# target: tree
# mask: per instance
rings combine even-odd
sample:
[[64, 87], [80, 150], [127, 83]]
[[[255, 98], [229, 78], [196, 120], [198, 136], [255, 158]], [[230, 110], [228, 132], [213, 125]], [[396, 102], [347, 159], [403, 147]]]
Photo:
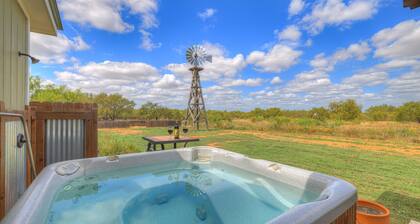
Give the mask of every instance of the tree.
[[361, 113], [361, 106], [357, 105], [356, 101], [352, 99], [348, 99], [348, 100], [336, 102], [331, 102], [329, 105], [329, 110], [332, 116], [333, 117], [340, 120], [354, 120], [360, 117]]
[[31, 76], [30, 81], [30, 87], [31, 101], [44, 102], [52, 102], [75, 103], [92, 103], [92, 95], [82, 92], [80, 89], [72, 90], [67, 87], [63, 85], [62, 86], [58, 86], [54, 84], [50, 84], [42, 85], [42, 81], [39, 77], [35, 76]]
[[143, 104], [139, 110], [139, 115], [143, 118], [151, 120], [151, 119], [158, 120], [159, 118], [159, 112], [161, 109], [161, 107], [156, 103], [148, 102], [144, 104]]
[[316, 119], [322, 121], [326, 120], [330, 118], [330, 114], [328, 110], [323, 107], [314, 107], [316, 108], [312, 108], [309, 112], [311, 118]]
[[156, 103], [148, 102], [144, 104], [143, 104], [137, 113], [138, 116], [144, 119], [154, 120], [163, 119], [182, 120], [184, 116], [184, 110], [172, 109], [165, 107], [161, 106]]
[[30, 92], [30, 94], [31, 96], [35, 94], [37, 91], [41, 90], [41, 83], [42, 81], [40, 77], [36, 76], [30, 76], [29, 83], [30, 81], [30, 88], [29, 86]]
[[418, 102], [410, 102], [406, 103], [398, 108], [398, 113], [397, 111], [396, 119], [399, 121], [411, 121], [420, 123], [420, 101], [416, 101]]
[[376, 121], [386, 121], [395, 120], [396, 113], [397, 109], [396, 107], [384, 104], [385, 105], [373, 106], [367, 109], [365, 113], [369, 119]]
[[279, 108], [269, 108], [264, 111], [264, 117], [267, 118], [272, 118], [277, 117], [283, 115], [282, 112], [283, 111]]
[[98, 113], [101, 118], [106, 119], [114, 120], [118, 118], [121, 118], [130, 114], [134, 111], [135, 103], [123, 97], [122, 95], [118, 94], [112, 94], [100, 93], [94, 97], [94, 101], [98, 106]]

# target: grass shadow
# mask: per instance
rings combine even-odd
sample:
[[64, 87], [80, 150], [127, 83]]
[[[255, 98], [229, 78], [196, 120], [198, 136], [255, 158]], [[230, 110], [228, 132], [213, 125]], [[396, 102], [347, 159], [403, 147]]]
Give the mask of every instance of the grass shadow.
[[376, 201], [382, 204], [391, 210], [391, 223], [409, 223], [411, 219], [420, 220], [420, 198], [409, 197], [409, 196], [389, 191], [386, 191], [378, 197]]

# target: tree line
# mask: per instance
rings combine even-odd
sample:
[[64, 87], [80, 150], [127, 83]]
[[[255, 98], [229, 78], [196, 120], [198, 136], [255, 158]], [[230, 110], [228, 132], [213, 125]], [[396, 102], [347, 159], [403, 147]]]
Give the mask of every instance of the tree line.
[[[266, 109], [256, 108], [249, 112], [237, 111], [228, 111], [208, 110], [209, 121], [216, 123], [226, 120], [241, 119], [270, 119], [286, 117], [291, 118], [307, 118], [321, 121], [330, 120], [339, 120], [346, 121], [361, 120], [384, 121], [405, 121], [420, 122], [420, 101], [412, 102], [408, 102], [399, 107], [388, 105], [371, 106], [363, 112], [361, 106], [357, 104], [355, 100], [351, 99], [341, 101], [332, 102], [326, 107], [316, 107], [309, 110], [284, 110], [280, 108], [270, 108]], [[30, 87], [31, 101], [48, 102], [97, 103], [98, 107], [98, 115], [100, 119], [110, 120], [121, 119], [143, 119], [154, 120], [167, 119], [182, 120], [185, 114], [185, 110], [173, 109], [151, 102], [144, 103], [141, 107], [136, 109], [136, 103], [128, 99], [117, 93], [112, 94], [100, 93], [96, 95], [82, 92], [80, 89], [73, 90], [65, 86], [60, 86], [53, 84], [42, 85], [42, 80], [36, 76], [31, 76], [30, 81]]]

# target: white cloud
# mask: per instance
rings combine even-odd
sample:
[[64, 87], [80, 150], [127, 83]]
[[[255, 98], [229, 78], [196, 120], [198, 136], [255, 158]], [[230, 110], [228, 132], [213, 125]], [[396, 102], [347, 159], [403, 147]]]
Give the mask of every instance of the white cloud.
[[374, 86], [385, 83], [388, 79], [388, 74], [385, 72], [379, 72], [373, 71], [375, 72], [365, 72], [356, 74], [350, 77], [345, 78], [343, 81], [344, 84], [346, 84], [359, 87], [366, 86]]
[[289, 82], [288, 83], [286, 87], [286, 91], [290, 93], [307, 92], [316, 91], [320, 91], [325, 90], [326, 87], [330, 86], [331, 82], [328, 76], [328, 74], [322, 71], [311, 71], [307, 72], [303, 72], [296, 75], [294, 80], [293, 80]]
[[89, 76], [98, 78], [120, 80], [124, 80], [131, 81], [129, 80], [144, 81], [153, 81], [157, 79], [159, 75], [158, 70], [154, 67], [150, 65], [144, 63], [138, 62], [123, 62], [105, 61], [101, 63], [92, 62], [88, 64], [78, 68], [78, 70], [81, 74], [85, 76]]
[[376, 49], [375, 53], [375, 57], [381, 57], [389, 59], [395, 59], [420, 58], [420, 21], [409, 20], [400, 23], [393, 27], [384, 29], [378, 32], [372, 37], [372, 41]]
[[158, 27], [159, 23], [156, 17], [156, 14], [158, 10], [158, 5], [156, 0], [125, 0], [125, 3], [122, 3], [129, 7], [132, 14], [140, 15], [141, 19], [141, 27], [139, 31], [141, 35], [141, 41], [140, 48], [141, 48], [147, 51], [151, 51], [156, 48], [158, 48], [163, 44], [159, 43], [154, 43], [152, 40], [152, 34], [146, 30]]
[[182, 82], [176, 79], [176, 77], [172, 74], [165, 74], [161, 79], [157, 81], [152, 84], [153, 86], [154, 87], [166, 89], [171, 89], [179, 87], [182, 85]]
[[294, 25], [293, 25], [286, 27], [284, 30], [278, 33], [278, 38], [279, 40], [294, 41], [299, 41], [300, 37], [301, 37], [301, 33], [298, 27]]
[[313, 34], [317, 34], [323, 30], [326, 26], [333, 25], [337, 26], [342, 25], [349, 25], [355, 21], [368, 19], [372, 17], [377, 11], [378, 3], [377, 5], [377, 0], [357, 0], [349, 1], [347, 4], [342, 1], [344, 0], [322, 0], [321, 2], [315, 3], [310, 14], [306, 15], [302, 20], [302, 21], [306, 28]]
[[147, 29], [159, 26], [155, 15], [158, 9], [158, 5], [156, 0], [60, 0], [59, 5], [60, 11], [63, 13], [64, 19], [84, 25], [88, 25], [98, 29], [120, 33], [132, 31], [134, 26], [123, 21], [122, 14], [123, 7], [128, 7], [131, 13], [140, 15], [142, 22], [141, 29]]
[[131, 13], [136, 14], [140, 14], [142, 21], [141, 29], [147, 29], [154, 28], [158, 26], [158, 22], [155, 15], [157, 13], [158, 9], [158, 5], [156, 0], [125, 0], [125, 4], [129, 6]]
[[60, 33], [57, 37], [35, 33], [30, 34], [31, 53], [33, 56], [41, 60], [42, 63], [51, 64], [62, 64], [68, 61], [67, 54], [70, 51], [80, 51], [89, 49], [90, 47], [79, 35], [70, 40], [66, 35]]
[[258, 51], [254, 51], [249, 54], [247, 58], [247, 62], [254, 65], [258, 71], [267, 72], [279, 72], [284, 70], [288, 68], [297, 63], [298, 59], [302, 53], [302, 52], [294, 49], [288, 46], [281, 44], [276, 44], [267, 52]]
[[289, 16], [293, 16], [299, 14], [303, 9], [305, 5], [304, 1], [302, 0], [291, 0], [291, 2], [288, 9]]
[[256, 104], [250, 98], [242, 95], [240, 91], [232, 89], [228, 87], [218, 86], [220, 85], [215, 85], [210, 87], [203, 89], [204, 96], [207, 108], [212, 108], [221, 110], [244, 109], [248, 109], [249, 105]]
[[360, 73], [346, 79], [341, 83], [333, 83], [329, 76], [329, 72], [333, 71], [337, 63], [351, 59], [364, 60], [370, 51], [369, 45], [365, 42], [360, 42], [338, 50], [328, 57], [323, 53], [317, 55], [309, 63], [313, 68], [312, 70], [299, 73], [290, 81], [285, 84], [284, 88], [278, 88], [273, 90], [261, 92], [256, 95], [260, 101], [269, 105], [276, 104], [280, 104], [284, 106], [295, 108], [309, 108], [314, 106], [318, 106], [326, 104], [333, 100], [341, 100], [349, 98], [366, 99], [372, 99], [373, 95], [365, 94], [361, 86], [366, 86], [365, 84], [371, 86], [386, 82], [386, 76], [384, 80], [383, 73]]
[[[182, 108], [185, 106], [190, 85], [186, 82], [179, 80], [172, 74], [161, 75], [156, 67], [140, 62], [127, 62], [105, 61], [100, 63], [92, 62], [81, 66], [77, 66], [68, 71], [55, 72], [58, 84], [64, 84], [74, 89], [81, 89], [86, 92], [93, 93], [105, 92], [108, 93], [119, 93], [141, 105], [147, 101], [159, 103], [171, 107]], [[173, 97], [175, 95], [178, 97]]]
[[362, 60], [366, 59], [366, 56], [371, 50], [367, 42], [361, 42], [359, 43], [351, 44], [347, 49], [343, 49], [336, 52], [333, 57], [336, 61], [342, 61], [346, 60], [350, 58], [355, 58], [358, 60]]
[[76, 36], [73, 40], [72, 47], [73, 45], [74, 50], [79, 51], [86, 50], [90, 49], [90, 46], [83, 40], [81, 36]]
[[143, 29], [139, 31], [141, 35], [141, 42], [140, 47], [145, 50], [150, 51], [156, 48], [162, 47], [160, 46], [163, 44], [159, 43], [154, 43], [151, 38], [152, 34], [151, 33]]
[[243, 86], [254, 87], [262, 85], [263, 80], [260, 78], [250, 78], [246, 79], [238, 79], [226, 81], [224, 81], [223, 86], [233, 87], [234, 86]]
[[212, 57], [222, 57], [226, 55], [227, 53], [225, 48], [220, 44], [216, 43], [204, 42], [202, 45], [205, 50], [206, 50], [207, 54], [212, 55]]
[[88, 25], [98, 29], [114, 32], [122, 33], [123, 32], [128, 32], [133, 30], [133, 26], [123, 21], [121, 14], [122, 6], [121, 1], [107, 0], [60, 0], [59, 3], [59, 8], [63, 15], [64, 19], [70, 21], [78, 23], [82, 25]]
[[92, 62], [82, 66], [76, 66], [70, 71], [63, 71], [54, 73], [60, 83], [65, 84], [71, 88], [77, 89], [81, 89], [87, 92], [96, 93], [103, 92], [112, 93], [116, 92], [122, 94], [131, 89], [136, 89], [135, 86], [141, 83], [149, 83], [160, 80], [160, 76], [157, 69], [147, 64], [139, 62], [123, 62], [105, 61], [100, 63]]
[[396, 60], [391, 60], [384, 63], [378, 64], [375, 67], [379, 69], [385, 69], [383, 70], [394, 69], [399, 68], [416, 66], [420, 66], [420, 62], [419, 60], [407, 59], [408, 60], [400, 59], [394, 59]]
[[275, 76], [270, 82], [271, 84], [276, 85], [282, 83], [282, 81], [280, 77], [279, 76]]
[[106, 31], [119, 33], [130, 32], [134, 30], [134, 26], [125, 22], [122, 14], [124, 9], [128, 9], [131, 14], [140, 16], [141, 22], [140, 29], [139, 29], [141, 36], [141, 48], [149, 51], [160, 46], [160, 43], [153, 43], [150, 32], [146, 31], [149, 29], [158, 27], [159, 23], [156, 17], [156, 14], [158, 10], [158, 5], [157, 0], [60, 0], [59, 5], [60, 9], [65, 19], [83, 25], [89, 26]]
[[388, 86], [386, 90], [385, 89], [385, 93], [389, 93], [394, 95], [394, 97], [402, 96], [406, 99], [413, 100], [417, 100], [417, 102], [420, 98], [420, 72], [419, 70], [415, 70], [402, 75], [393, 79], [389, 80], [387, 84]]
[[201, 19], [205, 21], [206, 20], [212, 17], [216, 14], [217, 10], [213, 8], [208, 8], [203, 11], [198, 13], [198, 15]]
[[212, 63], [208, 63], [203, 66], [205, 70], [203, 71], [203, 75], [204, 75], [203, 79], [206, 80], [216, 79], [220, 77], [235, 77], [241, 71], [246, 67], [246, 62], [244, 57], [242, 54], [238, 54], [232, 58], [222, 57], [213, 57], [213, 61]]
[[317, 69], [321, 69], [329, 67], [329, 59], [326, 58], [324, 53], [319, 53], [321, 54], [317, 54], [310, 62], [310, 65], [315, 68]]
[[369, 54], [371, 50], [367, 42], [362, 42], [358, 43], [352, 44], [349, 47], [342, 49], [337, 50], [334, 54], [328, 57], [326, 57], [324, 53], [321, 53], [317, 55], [310, 61], [310, 65], [316, 69], [320, 69], [324, 70], [329, 71], [333, 70], [335, 65], [340, 62], [342, 62], [351, 59], [363, 60], [366, 59], [367, 54]]
[[191, 66], [185, 63], [180, 64], [176, 63], [171, 63], [167, 65], [166, 64], [165, 69], [178, 76], [180, 76], [186, 78], [190, 78], [191, 74], [191, 70], [190, 72], [189, 69]]

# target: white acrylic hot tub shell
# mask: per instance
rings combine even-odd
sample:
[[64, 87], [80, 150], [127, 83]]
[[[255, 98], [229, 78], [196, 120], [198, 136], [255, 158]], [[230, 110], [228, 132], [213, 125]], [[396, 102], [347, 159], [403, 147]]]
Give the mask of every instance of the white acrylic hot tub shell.
[[[208, 159], [215, 161], [223, 162], [233, 166], [293, 185], [299, 188], [308, 188], [314, 191], [322, 192], [320, 197], [316, 201], [304, 204], [298, 205], [270, 221], [269, 223], [288, 223], [305, 224], [309, 223], [320, 224], [330, 223], [342, 214], [356, 202], [357, 198], [357, 193], [355, 187], [348, 183], [337, 178], [297, 168], [268, 161], [252, 159], [240, 154], [231, 152], [216, 148], [210, 147], [196, 147], [173, 150], [121, 155], [115, 162], [106, 157], [101, 157], [69, 161], [52, 164], [44, 169], [16, 204], [2, 221], [1, 224], [18, 223], [16, 224], [44, 223], [47, 216], [49, 207], [53, 199], [55, 193], [59, 189], [67, 182], [73, 179], [81, 176], [94, 174], [105, 171], [139, 166], [158, 162], [179, 160], [194, 161], [199, 161], [203, 159]], [[57, 175], [56, 168], [73, 162], [81, 167], [74, 174], [66, 176]]]

